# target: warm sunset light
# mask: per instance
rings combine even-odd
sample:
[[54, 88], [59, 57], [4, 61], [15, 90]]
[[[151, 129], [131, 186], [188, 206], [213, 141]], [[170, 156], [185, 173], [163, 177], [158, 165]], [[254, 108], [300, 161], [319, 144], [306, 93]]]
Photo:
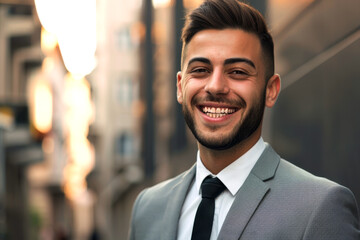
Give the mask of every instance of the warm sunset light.
[[41, 48], [44, 53], [47, 54], [54, 50], [56, 47], [58, 43], [56, 35], [48, 31], [43, 28], [41, 30]]
[[37, 130], [43, 133], [47, 133], [51, 129], [52, 125], [52, 114], [53, 108], [52, 93], [49, 86], [44, 82], [42, 81], [38, 81], [34, 88], [34, 125]]
[[84, 76], [92, 72], [96, 64], [95, 54], [96, 46], [96, 0], [78, 0], [74, 1], [66, 0], [35, 0], [35, 3], [39, 18], [44, 28], [49, 32], [55, 35], [59, 43], [60, 50], [64, 61], [65, 66], [69, 72], [79, 75]]
[[91, 143], [87, 140], [88, 130], [93, 118], [93, 110], [90, 92], [90, 86], [86, 79], [77, 77], [70, 73], [65, 78], [65, 88], [64, 101], [66, 109], [64, 118], [65, 122], [66, 136], [66, 146], [68, 153], [68, 159], [67, 164], [64, 170], [64, 191], [67, 197], [71, 199], [75, 199], [87, 190], [86, 180], [86, 176], [92, 169], [94, 165], [94, 149]]
[[[44, 59], [43, 66], [43, 71], [48, 73], [50, 68], [52, 70], [55, 63], [51, 53], [58, 43], [64, 64], [68, 72], [69, 72], [65, 78], [64, 93], [63, 98], [65, 106], [65, 113], [63, 117], [65, 122], [64, 129], [66, 138], [65, 143], [68, 153], [68, 157], [63, 176], [64, 191], [67, 197], [74, 200], [86, 190], [86, 177], [93, 167], [94, 161], [94, 149], [90, 142], [87, 140], [88, 130], [93, 117], [91, 97], [89, 84], [84, 77], [92, 72], [96, 64], [95, 54], [97, 42], [96, 41], [96, 0], [35, 0], [36, 9], [41, 23], [44, 29], [42, 32], [42, 50], [48, 57]], [[49, 97], [44, 90], [35, 93], [36, 99]], [[46, 104], [40, 105], [45, 109], [52, 101], [47, 101]], [[40, 118], [44, 123], [49, 118]], [[46, 124], [41, 122], [41, 126]]]
[[205, 0], [183, 0], [184, 6], [187, 9], [192, 9], [197, 7]]
[[169, 7], [171, 5], [172, 1], [170, 0], [152, 0], [153, 6], [154, 8]]

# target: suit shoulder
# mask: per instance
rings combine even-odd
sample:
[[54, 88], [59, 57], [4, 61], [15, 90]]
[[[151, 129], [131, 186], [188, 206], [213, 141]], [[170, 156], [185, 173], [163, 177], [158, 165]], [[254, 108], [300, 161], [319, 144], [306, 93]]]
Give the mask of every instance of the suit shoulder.
[[[274, 179], [268, 182], [271, 189], [269, 195], [272, 200], [270, 205], [272, 210], [277, 208], [280, 213], [288, 212], [296, 216], [297, 226], [303, 225], [304, 229], [304, 239], [359, 239], [359, 215], [357, 203], [354, 194], [347, 188], [326, 178], [316, 176], [302, 169], [283, 159], [281, 159], [276, 172]], [[286, 217], [286, 221], [290, 222]]]
[[303, 169], [298, 167], [291, 163], [283, 159], [281, 159], [280, 163], [277, 170], [275, 184], [281, 186], [284, 190], [286, 189], [290, 192], [295, 191], [303, 195], [303, 199], [309, 198], [314, 200], [315, 199], [319, 199], [330, 198], [330, 196], [345, 196], [353, 202], [357, 203], [356, 202], [354, 195], [351, 190], [335, 182], [323, 177], [316, 176], [310, 173]]
[[340, 186], [340, 185], [326, 178], [317, 176], [283, 159], [281, 159], [277, 171], [276, 175], [281, 179], [288, 181], [290, 182], [288, 183], [305, 184], [310, 184], [316, 187], [316, 186], [320, 187], [322, 186], [328, 188]]
[[[175, 200], [181, 202], [183, 197], [185, 197], [186, 192], [194, 176], [195, 169], [191, 167], [191, 169], [173, 178], [157, 184], [151, 187], [145, 189], [140, 193], [136, 199], [133, 207], [131, 225], [131, 236], [139, 236], [135, 239], [148, 239], [146, 236], [149, 232], [160, 233], [163, 222], [162, 220], [167, 211], [165, 210], [170, 206], [175, 212], [174, 208], [181, 208], [181, 205], [174, 203]], [[175, 194], [177, 197], [173, 198]]]
[[172, 178], [159, 183], [155, 185], [145, 189], [139, 194], [135, 202], [135, 205], [150, 206], [157, 206], [161, 207], [161, 204], [164, 204], [172, 193], [172, 191], [177, 185], [185, 183], [184, 182], [184, 178], [188, 181], [190, 181], [193, 175], [194, 170], [192, 167], [191, 169], [180, 174], [179, 175]]
[[174, 177], [164, 181], [158, 183], [153, 186], [150, 187], [143, 190], [148, 194], [159, 194], [167, 192], [172, 188], [181, 182], [182, 180], [188, 172], [189, 171], [186, 171]]

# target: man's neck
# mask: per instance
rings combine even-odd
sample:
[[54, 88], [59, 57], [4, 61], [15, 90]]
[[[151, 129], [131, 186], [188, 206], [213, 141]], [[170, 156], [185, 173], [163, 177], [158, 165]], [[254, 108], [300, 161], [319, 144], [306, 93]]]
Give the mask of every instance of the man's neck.
[[198, 144], [200, 155], [201, 160], [205, 167], [212, 173], [216, 175], [222, 170], [235, 161], [243, 155], [253, 147], [261, 137], [261, 132], [255, 132], [254, 134], [240, 143], [228, 149], [224, 150], [215, 150], [207, 148], [199, 143]]

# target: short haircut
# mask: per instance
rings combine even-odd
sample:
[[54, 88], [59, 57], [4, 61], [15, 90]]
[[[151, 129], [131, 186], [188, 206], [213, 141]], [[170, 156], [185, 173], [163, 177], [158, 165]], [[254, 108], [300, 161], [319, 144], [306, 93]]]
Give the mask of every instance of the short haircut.
[[183, 43], [182, 52], [182, 65], [183, 65], [185, 50], [187, 45], [191, 40], [195, 34], [203, 30], [210, 29], [216, 29], [220, 30], [225, 29], [240, 29], [246, 32], [253, 33], [259, 38], [263, 53], [265, 68], [265, 80], [267, 81], [274, 73], [274, 46], [272, 37], [267, 28], [264, 18], [260, 12], [254, 8], [244, 3], [237, 0], [205, 0], [200, 6], [192, 11], [187, 15], [181, 38]]

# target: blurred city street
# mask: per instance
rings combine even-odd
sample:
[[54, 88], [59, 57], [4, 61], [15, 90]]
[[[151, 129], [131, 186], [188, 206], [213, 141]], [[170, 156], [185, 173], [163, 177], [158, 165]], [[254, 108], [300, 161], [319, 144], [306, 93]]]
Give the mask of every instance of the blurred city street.
[[[176, 73], [180, 70], [181, 46], [180, 37], [186, 12], [200, 4], [201, 0], [0, 0], [0, 240], [104, 239], [104, 240], [127, 239], [131, 210], [136, 196], [144, 188], [176, 175], [194, 164], [197, 148], [196, 142], [186, 126], [180, 106], [176, 100]], [[360, 112], [357, 107], [360, 103], [360, 0], [249, 0], [267, 19], [275, 44], [275, 70], [282, 78], [282, 91], [276, 106], [265, 114], [263, 136], [285, 159], [317, 175], [331, 179], [351, 189], [359, 202], [360, 198]]]

